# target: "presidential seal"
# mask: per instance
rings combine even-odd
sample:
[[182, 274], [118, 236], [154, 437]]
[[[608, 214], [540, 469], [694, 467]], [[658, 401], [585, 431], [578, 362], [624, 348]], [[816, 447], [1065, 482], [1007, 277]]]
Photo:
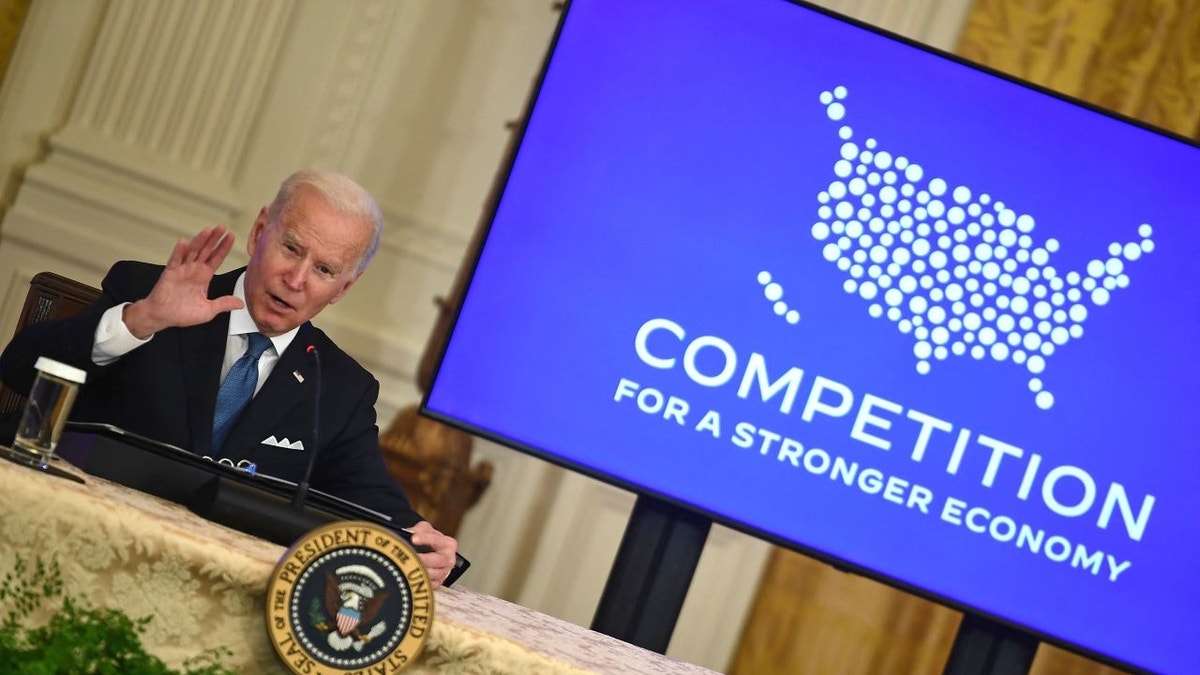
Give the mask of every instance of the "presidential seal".
[[266, 594], [266, 615], [268, 634], [280, 658], [294, 674], [321, 675], [397, 672], [416, 659], [432, 625], [433, 595], [429, 576], [413, 549], [395, 532], [368, 522], [340, 521], [317, 528], [300, 539], [286, 552], [271, 575]]

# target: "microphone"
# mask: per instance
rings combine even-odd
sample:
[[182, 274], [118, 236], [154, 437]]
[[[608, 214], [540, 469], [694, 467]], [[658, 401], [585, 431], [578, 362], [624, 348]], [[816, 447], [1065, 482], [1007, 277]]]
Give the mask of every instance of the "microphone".
[[319, 353], [314, 345], [308, 345], [306, 352], [312, 355], [315, 365], [315, 374], [314, 381], [315, 389], [313, 411], [311, 441], [312, 445], [310, 457], [303, 477], [292, 500], [291, 506], [296, 509], [302, 508], [309, 490], [310, 480], [319, 452], [319, 417], [320, 411], [321, 375], [322, 371]]

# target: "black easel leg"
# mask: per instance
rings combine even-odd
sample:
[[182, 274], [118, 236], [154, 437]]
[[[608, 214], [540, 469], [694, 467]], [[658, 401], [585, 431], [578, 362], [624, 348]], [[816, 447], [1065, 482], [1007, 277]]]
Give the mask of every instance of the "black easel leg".
[[708, 519], [661, 500], [639, 495], [626, 529], [592, 624], [594, 630], [659, 653], [665, 653], [711, 525]]
[[1022, 631], [971, 613], [965, 612], [944, 671], [944, 675], [1028, 675], [1040, 641]]

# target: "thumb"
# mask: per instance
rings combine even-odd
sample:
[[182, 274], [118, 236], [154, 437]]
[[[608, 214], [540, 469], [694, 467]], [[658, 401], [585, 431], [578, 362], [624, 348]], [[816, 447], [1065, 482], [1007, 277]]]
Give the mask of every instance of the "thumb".
[[211, 301], [216, 309], [218, 313], [231, 311], [243, 308], [245, 306], [243, 301], [235, 296], [231, 295], [227, 295], [215, 299]]

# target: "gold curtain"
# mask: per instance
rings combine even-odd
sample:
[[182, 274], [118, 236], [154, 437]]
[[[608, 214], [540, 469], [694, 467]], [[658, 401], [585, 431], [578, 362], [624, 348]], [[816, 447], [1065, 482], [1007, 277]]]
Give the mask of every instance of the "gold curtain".
[[[961, 57], [1190, 138], [1200, 137], [1200, 0], [977, 0], [969, 13], [957, 51]], [[867, 579], [847, 574], [791, 551], [774, 550], [729, 670], [734, 675], [790, 673], [853, 675], [883, 673], [942, 673], [961, 614]], [[1039, 648], [1032, 670], [1035, 675], [1104, 675], [1122, 672], [1045, 644]]]
[[2, 82], [5, 75], [25, 16], [28, 10], [31, 0], [0, 0], [0, 82]]

